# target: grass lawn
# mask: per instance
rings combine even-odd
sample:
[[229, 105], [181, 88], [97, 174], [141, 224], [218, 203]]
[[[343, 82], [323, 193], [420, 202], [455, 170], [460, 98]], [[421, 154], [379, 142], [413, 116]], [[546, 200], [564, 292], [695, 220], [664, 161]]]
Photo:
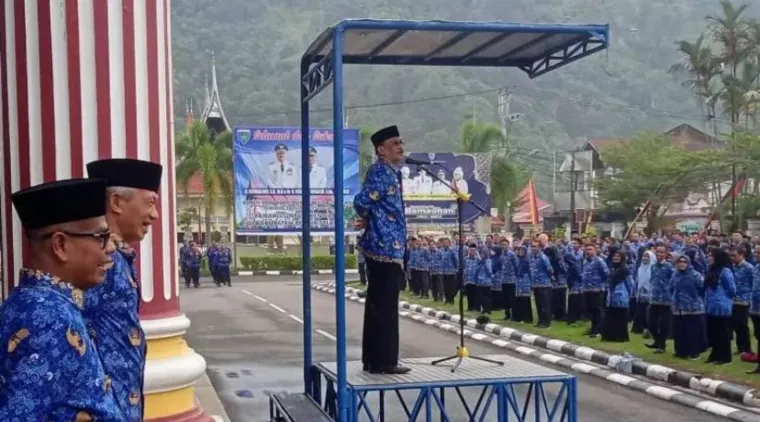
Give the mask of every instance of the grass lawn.
[[[589, 328], [589, 322], [580, 322], [570, 326], [563, 322], [554, 322], [549, 329], [536, 329], [532, 324], [518, 323], [503, 320], [503, 311], [497, 311], [491, 314], [493, 323], [519, 330], [524, 332], [570, 342], [576, 345], [589, 347], [614, 354], [620, 354], [627, 352], [640, 358], [649, 363], [655, 363], [681, 370], [703, 375], [710, 378], [733, 382], [760, 388], [760, 375], [749, 375], [744, 372], [755, 368], [756, 364], [742, 362], [736, 354], [731, 365], [718, 366], [703, 363], [708, 354], [703, 354], [700, 360], [694, 361], [680, 359], [673, 356], [673, 346], [672, 341], [668, 341], [667, 351], [663, 354], [655, 354], [644, 345], [651, 340], [644, 340], [641, 336], [632, 334], [629, 343], [614, 343], [602, 342], [584, 335]], [[454, 305], [448, 305], [428, 299], [417, 298], [407, 291], [403, 291], [400, 295], [402, 300], [445, 311], [454, 314], [458, 314], [458, 302]], [[465, 316], [473, 319], [477, 317], [478, 313], [465, 311]], [[361, 290], [364, 286], [357, 282], [347, 284]]]

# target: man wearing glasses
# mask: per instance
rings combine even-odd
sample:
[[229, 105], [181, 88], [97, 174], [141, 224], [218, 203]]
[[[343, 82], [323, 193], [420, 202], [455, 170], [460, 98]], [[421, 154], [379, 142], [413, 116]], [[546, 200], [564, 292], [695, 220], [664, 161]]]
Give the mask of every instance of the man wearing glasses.
[[99, 285], [112, 263], [113, 245], [105, 218], [105, 181], [93, 179], [73, 179], [39, 185], [14, 193], [11, 198], [24, 230], [29, 247], [18, 285], [0, 308], [0, 421], [123, 421], [124, 417], [114, 397], [110, 380], [103, 368], [95, 345], [88, 333], [82, 314], [84, 306], [84, 291]]
[[86, 294], [85, 301], [86, 305], [84, 313], [89, 331], [99, 351], [106, 373], [111, 377], [114, 393], [127, 421], [143, 421], [143, 387], [146, 345], [138, 314], [140, 301], [140, 289], [135, 266], [136, 253], [129, 245], [141, 241], [149, 231], [151, 225], [158, 217], [156, 206], [162, 173], [162, 166], [151, 162], [131, 159], [106, 159], [88, 163], [87, 168], [89, 177], [106, 180], [107, 186], [105, 204], [105, 214], [116, 248], [113, 258], [114, 264], [107, 274], [103, 283]]

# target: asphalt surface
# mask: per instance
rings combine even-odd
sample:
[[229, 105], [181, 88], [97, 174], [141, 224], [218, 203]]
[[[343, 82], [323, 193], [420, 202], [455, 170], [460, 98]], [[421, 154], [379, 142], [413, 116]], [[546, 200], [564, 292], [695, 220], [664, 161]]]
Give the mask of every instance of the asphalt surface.
[[[263, 422], [269, 419], [268, 394], [282, 392], [300, 392], [303, 388], [302, 358], [301, 287], [299, 276], [282, 276], [232, 281], [234, 286], [218, 288], [206, 282], [201, 288], [182, 290], [181, 308], [193, 322], [186, 336], [190, 346], [206, 358], [209, 376], [223, 403], [232, 422]], [[683, 422], [713, 422], [721, 419], [708, 413], [667, 402], [588, 375], [574, 373], [578, 378], [578, 398], [579, 422], [648, 422], [652, 421]], [[453, 353], [458, 340], [456, 336], [401, 318], [401, 356], [408, 358], [445, 356]], [[314, 361], [335, 361], [335, 296], [312, 291], [313, 347]], [[347, 355], [349, 360], [360, 360], [363, 305], [347, 302]], [[505, 355], [506, 350], [471, 340], [468, 345], [471, 355]], [[395, 396], [386, 400], [386, 421], [406, 420]], [[456, 421], [467, 419], [459, 401], [452, 395], [446, 403], [449, 416]], [[471, 389], [465, 392], [470, 408], [474, 407], [480, 392]], [[407, 392], [404, 396], [409, 407], [413, 406], [415, 395]], [[547, 395], [553, 397], [557, 390], [550, 390]], [[492, 415], [484, 420], [496, 420]], [[368, 420], [364, 415], [360, 420]]]

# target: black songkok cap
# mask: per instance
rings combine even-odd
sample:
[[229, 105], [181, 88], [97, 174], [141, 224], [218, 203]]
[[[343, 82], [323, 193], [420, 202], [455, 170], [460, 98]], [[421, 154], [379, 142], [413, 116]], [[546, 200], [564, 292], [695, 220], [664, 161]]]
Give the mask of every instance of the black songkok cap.
[[92, 162], [87, 165], [88, 176], [92, 178], [97, 178], [106, 179], [108, 187], [125, 187], [158, 192], [160, 187], [162, 174], [162, 166], [152, 162], [133, 159], [105, 159]]
[[371, 137], [371, 141], [375, 147], [379, 147], [388, 139], [396, 137], [401, 137], [397, 126], [393, 125], [382, 129], [374, 133]]
[[54, 225], [104, 216], [106, 209], [106, 181], [101, 179], [92, 179], [71, 179], [46, 183], [18, 191], [12, 194], [11, 199], [24, 229], [29, 230], [34, 230]]

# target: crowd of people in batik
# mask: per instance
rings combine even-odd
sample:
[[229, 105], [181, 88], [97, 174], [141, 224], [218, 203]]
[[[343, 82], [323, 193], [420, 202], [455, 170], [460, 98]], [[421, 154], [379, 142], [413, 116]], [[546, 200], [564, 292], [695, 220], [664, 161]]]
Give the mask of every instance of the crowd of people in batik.
[[[706, 354], [706, 361], [718, 365], [730, 363], [734, 354], [740, 354], [743, 361], [758, 362], [758, 355], [751, 348], [750, 324], [760, 350], [760, 263], [760, 238], [752, 240], [738, 232], [730, 236], [718, 234], [702, 235], [684, 233], [649, 237], [635, 233], [625, 240], [573, 237], [571, 241], [563, 239], [552, 240], [544, 234], [529, 238], [515, 238], [512, 242], [498, 235], [468, 236], [463, 243], [463, 291], [467, 310], [491, 317], [498, 311], [505, 320], [547, 328], [556, 321], [572, 324], [589, 321], [588, 336], [610, 342], [629, 342], [630, 334], [641, 335], [653, 353], [665, 353], [671, 338], [674, 356], [695, 361]], [[414, 295], [452, 305], [458, 291], [459, 241], [456, 235], [452, 238], [410, 237], [406, 259], [408, 289]]]

